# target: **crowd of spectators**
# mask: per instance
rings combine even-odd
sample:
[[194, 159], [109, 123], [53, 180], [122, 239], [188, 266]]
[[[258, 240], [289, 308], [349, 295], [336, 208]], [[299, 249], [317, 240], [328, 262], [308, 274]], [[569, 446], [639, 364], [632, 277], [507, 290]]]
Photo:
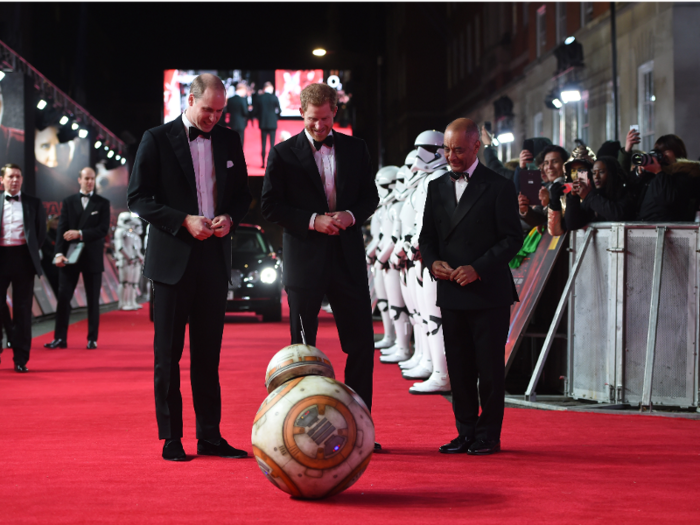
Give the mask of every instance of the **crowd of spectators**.
[[[697, 221], [700, 216], [700, 162], [687, 159], [687, 150], [681, 138], [672, 134], [661, 136], [650, 153], [634, 149], [640, 142], [639, 132], [631, 128], [623, 148], [618, 141], [606, 141], [595, 153], [578, 139], [571, 155], [563, 148], [544, 138], [526, 139], [514, 170], [510, 168], [515, 162], [501, 163], [492, 144], [492, 135], [482, 127], [481, 138], [484, 145], [484, 161], [489, 168], [514, 182], [519, 191], [518, 202], [522, 225], [525, 230], [546, 226], [551, 235], [560, 235], [569, 230], [575, 230], [596, 222], [644, 221], [657, 223]], [[541, 181], [537, 202], [532, 202], [521, 190], [524, 170], [538, 170]]]

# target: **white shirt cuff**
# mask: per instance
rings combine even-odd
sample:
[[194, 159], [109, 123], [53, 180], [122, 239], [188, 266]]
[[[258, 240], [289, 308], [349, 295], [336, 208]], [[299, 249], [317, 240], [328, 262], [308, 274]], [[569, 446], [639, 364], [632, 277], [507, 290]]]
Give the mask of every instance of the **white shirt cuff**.
[[351, 215], [353, 221], [351, 226], [355, 225], [356, 221], [354, 216], [352, 212], [350, 210], [346, 210], [347, 213]]
[[310, 219], [309, 224], [309, 230], [315, 230], [314, 225], [315, 219], [317, 215], [317, 213], [313, 213]]

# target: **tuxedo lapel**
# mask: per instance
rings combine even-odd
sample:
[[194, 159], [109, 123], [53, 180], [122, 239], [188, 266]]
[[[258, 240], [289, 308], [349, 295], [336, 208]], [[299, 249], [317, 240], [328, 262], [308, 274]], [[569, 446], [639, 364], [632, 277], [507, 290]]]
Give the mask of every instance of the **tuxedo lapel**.
[[486, 188], [486, 183], [484, 182], [479, 169], [481, 165], [478, 165], [467, 186], [452, 217], [450, 228], [450, 233], [456, 226], [469, 212], [473, 206], [482, 195]]
[[189, 147], [189, 142], [181, 116], [173, 121], [170, 129], [167, 133], [168, 138], [178, 161], [189, 184], [193, 193], [196, 195], [197, 191], [196, 184], [195, 175], [191, 153]]
[[220, 214], [225, 193], [225, 189], [227, 174], [226, 161], [227, 151], [225, 137], [224, 133], [215, 126], [212, 135], [213, 160], [216, 183], [216, 215]]
[[325, 193], [318, 168], [315, 162], [311, 148], [304, 131], [296, 136], [296, 143], [292, 150], [295, 153], [305, 172], [311, 179], [313, 183], [325, 198]]
[[448, 175], [443, 175], [441, 182], [440, 180], [439, 188], [441, 201], [449, 217], [452, 217], [456, 208], [456, 198], [454, 184]]

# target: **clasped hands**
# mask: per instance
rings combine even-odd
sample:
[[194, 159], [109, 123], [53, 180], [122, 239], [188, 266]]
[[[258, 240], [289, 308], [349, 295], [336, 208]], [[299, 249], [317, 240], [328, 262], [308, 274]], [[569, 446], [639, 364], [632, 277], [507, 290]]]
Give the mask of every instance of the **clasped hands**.
[[463, 286], [465, 286], [479, 279], [479, 276], [474, 268], [470, 265], [460, 266], [456, 269], [452, 269], [446, 261], [435, 261], [433, 264], [431, 269], [434, 276], [439, 279], [454, 281]]
[[314, 221], [314, 229], [319, 232], [329, 235], [339, 235], [339, 230], [344, 230], [353, 225], [353, 219], [351, 214], [345, 211], [337, 211], [335, 212], [327, 212], [323, 215], [317, 214]]
[[223, 237], [229, 234], [232, 223], [231, 219], [226, 215], [222, 215], [216, 216], [213, 220], [203, 216], [187, 215], [182, 224], [192, 236], [198, 240], [204, 240], [208, 238], [212, 235], [219, 237]]

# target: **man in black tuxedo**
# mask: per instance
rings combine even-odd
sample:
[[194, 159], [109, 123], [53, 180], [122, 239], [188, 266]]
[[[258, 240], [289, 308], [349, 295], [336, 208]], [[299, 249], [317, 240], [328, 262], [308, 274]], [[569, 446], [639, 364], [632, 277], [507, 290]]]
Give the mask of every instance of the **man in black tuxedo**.
[[218, 370], [227, 296], [227, 283], [231, 277], [231, 234], [247, 212], [251, 199], [247, 184], [247, 169], [238, 134], [216, 124], [226, 105], [226, 91], [220, 79], [209, 73], [195, 78], [191, 86], [185, 113], [178, 119], [145, 132], [137, 153], [128, 190], [128, 207], [151, 225], [145, 258], [144, 275], [152, 280], [154, 292], [155, 356], [155, 397], [159, 439], [164, 439], [163, 459], [183, 462], [186, 457], [181, 441], [183, 428], [179, 362], [183, 351], [186, 325], [189, 321], [192, 395], [195, 410], [198, 454], [240, 458], [248, 456], [246, 452], [231, 447], [220, 435], [221, 399]]
[[264, 86], [264, 93], [257, 96], [255, 108], [261, 133], [262, 161], [262, 167], [265, 167], [266, 155], [266, 146], [267, 138], [269, 137], [271, 150], [275, 143], [278, 118], [281, 111], [280, 105], [278, 97], [274, 93], [274, 88], [271, 82], [266, 82]]
[[502, 177], [478, 162], [477, 155], [480, 146], [478, 127], [470, 119], [456, 119], [445, 130], [444, 151], [452, 171], [429, 183], [422, 229], [419, 240], [423, 262], [439, 280], [437, 304], [441, 309], [448, 370], [452, 386], [453, 409], [459, 436], [439, 449], [443, 453], [491, 454], [500, 451], [500, 436], [504, 411], [505, 345], [509, 329], [510, 307], [518, 298], [508, 263], [522, 246], [523, 236], [518, 215], [517, 195], [513, 182]]
[[34, 276], [42, 274], [39, 248], [43, 242], [46, 231], [44, 207], [39, 199], [21, 192], [23, 178], [21, 169], [15, 164], [7, 164], [2, 167], [2, 183], [4, 191], [0, 204], [0, 296], [4, 302], [8, 286], [12, 284], [13, 319], [12, 334], [8, 334], [14, 355], [14, 367], [17, 372], [27, 372], [27, 363], [31, 346], [31, 322], [34, 282]]
[[301, 113], [304, 119], [304, 131], [272, 148], [263, 184], [261, 210], [267, 220], [283, 226], [284, 281], [289, 301], [292, 345], [302, 343], [302, 322], [307, 344], [315, 345], [318, 325], [318, 314], [325, 294], [329, 299], [337, 325], [342, 349], [346, 354], [345, 383], [357, 392], [371, 411], [374, 352], [372, 316], [361, 225], [375, 211], [379, 200], [370, 165], [369, 154], [364, 141], [332, 131], [333, 118], [337, 110], [337, 97], [334, 89], [325, 84], [312, 84], [301, 92]]
[[[59, 269], [59, 285], [55, 323], [54, 340], [44, 346], [51, 349], [67, 347], [67, 335], [71, 309], [71, 301], [81, 273], [82, 275], [87, 299], [88, 319], [87, 349], [96, 349], [99, 329], [99, 303], [104, 262], [104, 246], [110, 223], [110, 202], [95, 193], [95, 172], [90, 166], [81, 170], [78, 180], [81, 191], [63, 200], [56, 237], [54, 263]], [[84, 246], [76, 264], [66, 264], [69, 248], [83, 242]]]
[[244, 83], [239, 83], [234, 96], [228, 99], [226, 108], [229, 115], [229, 127], [239, 134], [242, 148], [244, 143], [244, 134], [248, 119], [247, 89]]

